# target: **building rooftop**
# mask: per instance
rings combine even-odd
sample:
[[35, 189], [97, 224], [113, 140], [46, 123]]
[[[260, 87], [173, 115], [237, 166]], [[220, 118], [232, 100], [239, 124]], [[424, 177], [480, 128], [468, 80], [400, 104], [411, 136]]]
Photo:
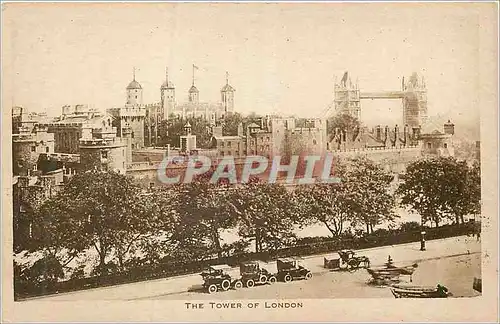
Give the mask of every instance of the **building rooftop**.
[[189, 93], [197, 93], [199, 92], [195, 85], [193, 84], [189, 90]]
[[135, 89], [142, 89], [142, 87], [134, 78], [134, 80], [130, 82], [126, 89], [128, 90]]
[[171, 89], [175, 88], [174, 84], [170, 81], [167, 81], [163, 82], [163, 83], [161, 87], [161, 89]]
[[233, 87], [228, 84], [227, 84], [223, 86], [221, 90], [223, 92], [233, 92], [236, 90]]

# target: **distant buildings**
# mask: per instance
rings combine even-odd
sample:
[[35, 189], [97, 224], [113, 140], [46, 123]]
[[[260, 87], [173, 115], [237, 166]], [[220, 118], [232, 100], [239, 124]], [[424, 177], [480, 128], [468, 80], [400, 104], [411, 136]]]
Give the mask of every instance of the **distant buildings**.
[[220, 102], [204, 102], [200, 101], [200, 92], [195, 84], [194, 72], [197, 67], [193, 66], [193, 75], [192, 84], [188, 91], [188, 101], [177, 103], [176, 98], [176, 90], [175, 86], [169, 78], [168, 69], [166, 71], [166, 75], [164, 83], [160, 86], [160, 102], [146, 105], [145, 138], [145, 142], [147, 146], [153, 145], [157, 142], [158, 136], [158, 128], [162, 121], [172, 118], [203, 118], [213, 124], [222, 119], [226, 116], [235, 112], [234, 96], [236, 91], [229, 83], [229, 75], [226, 71], [226, 84], [220, 89], [221, 98]]

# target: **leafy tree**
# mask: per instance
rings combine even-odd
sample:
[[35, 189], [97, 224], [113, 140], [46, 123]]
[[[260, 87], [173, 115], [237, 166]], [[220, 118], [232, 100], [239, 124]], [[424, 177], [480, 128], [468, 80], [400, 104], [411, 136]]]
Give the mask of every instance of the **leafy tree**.
[[385, 171], [378, 165], [371, 161], [365, 158], [355, 158], [347, 161], [347, 165], [339, 173], [342, 182], [344, 182], [347, 200], [352, 214], [351, 224], [355, 225], [360, 224], [365, 224], [367, 233], [373, 232], [373, 227], [385, 222], [393, 222], [397, 216], [394, 212], [395, 204], [395, 198], [390, 192], [390, 185], [393, 179], [392, 175]]
[[233, 191], [230, 197], [229, 204], [234, 209], [234, 213], [238, 215], [239, 231], [240, 236], [246, 239], [251, 239], [255, 241], [255, 251], [260, 252], [271, 249], [277, 249], [285, 245], [295, 238], [293, 232], [293, 228], [297, 221], [297, 211], [291, 203], [291, 196], [283, 185], [263, 183], [257, 181], [253, 181]]
[[244, 119], [242, 115], [238, 113], [234, 113], [227, 116], [225, 116], [223, 123], [222, 129], [223, 135], [231, 136], [236, 135], [237, 135], [238, 129], [239, 124], [244, 122]]
[[437, 227], [443, 219], [450, 218], [454, 218], [457, 223], [464, 222], [464, 216], [478, 210], [480, 195], [480, 182], [479, 169], [477, 166], [470, 169], [465, 161], [458, 161], [454, 158], [450, 157], [440, 157], [440, 158], [421, 160], [411, 163], [407, 168], [403, 183], [400, 186], [397, 191], [401, 198], [401, 203], [409, 207], [420, 214], [422, 218], [422, 223], [432, 221]]
[[468, 200], [470, 204], [469, 207], [469, 213], [475, 214], [479, 214], [481, 211], [481, 174], [480, 163], [477, 161], [470, 166], [467, 174], [466, 189], [466, 194], [469, 198]]
[[212, 173], [208, 172], [203, 175], [196, 178], [190, 183], [178, 186], [179, 200], [182, 203], [177, 206], [181, 222], [178, 224], [183, 229], [177, 229], [178, 237], [177, 239], [181, 245], [185, 245], [190, 242], [196, 248], [204, 252], [208, 255], [212, 250], [220, 257], [222, 256], [223, 248], [220, 235], [222, 230], [233, 228], [236, 226], [236, 219], [229, 208], [227, 202], [227, 194], [228, 184], [224, 182], [214, 183], [208, 182]]
[[124, 264], [124, 259], [135, 243], [145, 235], [149, 235], [158, 222], [158, 213], [151, 212], [151, 202], [140, 194], [140, 189], [133, 183], [131, 179], [121, 174], [110, 172], [89, 171], [74, 176], [57, 196], [46, 204], [46, 215], [52, 215], [53, 221], [47, 216], [43, 225], [55, 233], [43, 237], [42, 241], [47, 248], [58, 242], [65, 242], [67, 248], [70, 237], [74, 242], [68, 245], [76, 250], [86, 247], [94, 247], [99, 256], [99, 265], [97, 270], [101, 275], [107, 272], [106, 258], [117, 259], [118, 267], [123, 270]]
[[327, 132], [328, 134], [332, 134], [335, 129], [337, 128], [341, 130], [353, 130], [359, 127], [361, 127], [361, 123], [357, 118], [350, 115], [351, 114], [347, 114], [343, 113], [345, 114], [337, 114], [331, 117], [327, 120]]
[[300, 186], [294, 193], [294, 200], [300, 211], [301, 218], [305, 224], [313, 224], [318, 222], [324, 224], [334, 237], [338, 237], [342, 234], [345, 225], [352, 215], [350, 209], [350, 197], [345, 185], [342, 183], [337, 184], [317, 184], [309, 186]]
[[164, 145], [168, 144], [177, 148], [180, 144], [180, 136], [185, 135], [184, 127], [189, 122], [192, 134], [197, 135], [197, 147], [207, 147], [210, 142], [211, 134], [210, 125], [208, 121], [201, 117], [195, 118], [190, 117], [186, 119], [180, 118], [176, 118], [162, 121], [159, 127], [159, 133], [160, 140], [159, 144]]

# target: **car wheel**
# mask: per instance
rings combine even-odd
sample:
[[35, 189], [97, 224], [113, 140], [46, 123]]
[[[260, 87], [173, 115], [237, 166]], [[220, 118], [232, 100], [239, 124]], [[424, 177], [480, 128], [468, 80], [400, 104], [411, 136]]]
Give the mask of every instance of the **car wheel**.
[[255, 282], [251, 279], [250, 279], [246, 281], [246, 286], [250, 288], [254, 286], [255, 284]]
[[221, 286], [224, 291], [228, 290], [229, 289], [231, 285], [230, 281], [226, 279], [227, 280], [222, 281]]
[[243, 288], [243, 284], [242, 282], [238, 280], [238, 281], [235, 282], [234, 287], [235, 289], [239, 289]]
[[208, 288], [208, 292], [211, 294], [217, 292], [218, 289], [216, 285], [214, 284], [210, 285]]
[[284, 277], [284, 281], [288, 283], [289, 282], [291, 282], [293, 278], [292, 277], [290, 274], [286, 274]]
[[267, 277], [265, 275], [261, 275], [259, 279], [259, 283], [264, 284], [267, 282]]
[[306, 273], [305, 278], [307, 280], [311, 279], [313, 276], [311, 272], [307, 272], [309, 273]]
[[272, 276], [268, 278], [268, 283], [273, 284], [274, 282], [275, 284], [277, 280], [276, 277]]

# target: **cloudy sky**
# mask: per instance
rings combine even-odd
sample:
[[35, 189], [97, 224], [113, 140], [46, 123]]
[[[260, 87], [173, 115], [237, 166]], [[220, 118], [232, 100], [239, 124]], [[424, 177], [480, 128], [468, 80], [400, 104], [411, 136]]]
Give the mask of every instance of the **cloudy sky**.
[[[49, 114], [57, 114], [63, 104], [89, 103], [100, 109], [123, 105], [125, 101], [125, 88], [132, 78], [133, 66], [137, 68], [137, 79], [144, 87], [144, 103], [159, 101], [159, 88], [165, 77], [165, 66], [169, 67], [170, 77], [176, 86], [178, 103], [185, 101], [191, 82], [191, 65], [197, 64], [196, 82], [202, 101], [217, 101], [220, 97], [219, 90], [225, 82], [225, 71], [229, 71], [231, 84], [236, 90], [236, 110], [245, 113], [253, 111], [260, 113], [283, 112], [305, 116], [318, 116], [332, 102], [334, 78], [340, 79], [347, 70], [354, 81], [358, 78], [361, 90], [400, 90], [402, 77], [417, 71], [424, 76], [428, 87], [429, 114], [449, 117], [460, 122], [478, 122], [479, 17], [465, 4], [190, 4], [35, 4], [11, 5], [4, 10], [5, 65], [4, 82], [11, 86], [4, 93], [13, 105], [22, 105], [33, 111], [47, 110]], [[370, 126], [380, 123], [400, 123], [402, 118], [401, 102], [396, 100], [362, 102], [363, 121]]]

